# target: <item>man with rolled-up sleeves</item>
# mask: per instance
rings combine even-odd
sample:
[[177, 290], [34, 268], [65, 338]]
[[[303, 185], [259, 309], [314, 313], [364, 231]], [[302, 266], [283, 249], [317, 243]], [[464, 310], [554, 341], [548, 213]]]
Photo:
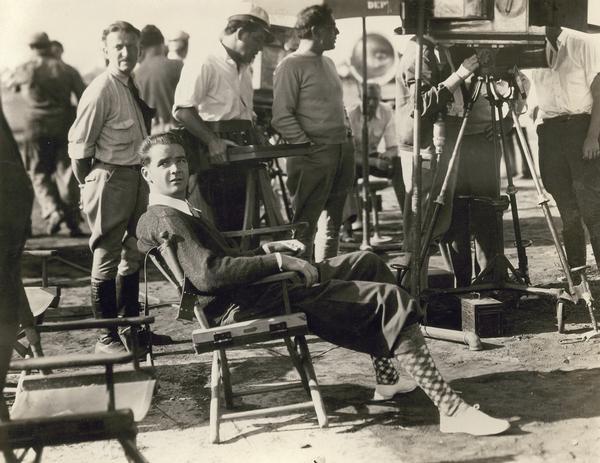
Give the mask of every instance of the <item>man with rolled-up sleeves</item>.
[[[146, 184], [141, 179], [138, 146], [147, 135], [151, 111], [140, 99], [132, 78], [132, 72], [138, 59], [140, 31], [127, 22], [117, 21], [103, 31], [104, 54], [108, 64], [106, 70], [93, 81], [83, 94], [77, 110], [77, 117], [69, 133], [69, 152], [75, 174], [80, 184], [82, 208], [91, 229], [90, 247], [93, 253], [91, 280], [92, 310], [96, 318], [114, 318], [121, 312], [126, 316], [139, 316], [139, 271], [142, 256], [137, 250], [135, 231], [138, 219], [146, 209], [148, 196]], [[110, 353], [125, 351], [125, 346], [115, 329], [103, 331], [96, 345], [96, 351]]]

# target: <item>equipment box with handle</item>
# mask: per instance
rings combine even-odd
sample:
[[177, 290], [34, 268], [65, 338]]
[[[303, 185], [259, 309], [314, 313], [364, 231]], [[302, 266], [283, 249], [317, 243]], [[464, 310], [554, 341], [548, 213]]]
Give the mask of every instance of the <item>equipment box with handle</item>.
[[482, 297], [475, 293], [459, 296], [461, 306], [462, 322], [462, 331], [471, 331], [482, 337], [498, 337], [504, 335], [504, 304], [496, 299], [488, 297]]

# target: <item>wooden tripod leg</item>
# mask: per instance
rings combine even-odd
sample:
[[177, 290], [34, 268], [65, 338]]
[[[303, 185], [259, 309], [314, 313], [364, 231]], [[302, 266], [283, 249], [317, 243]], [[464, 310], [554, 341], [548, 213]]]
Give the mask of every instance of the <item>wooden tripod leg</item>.
[[278, 201], [273, 190], [269, 176], [265, 167], [261, 167], [257, 172], [257, 177], [258, 185], [264, 206], [267, 223], [270, 226], [280, 225], [284, 223], [284, 220], [280, 210]]
[[118, 439], [123, 449], [127, 459], [131, 463], [149, 463], [147, 459], [143, 456], [137, 447], [135, 437], [131, 438], [124, 438]]
[[320, 428], [328, 427], [328, 419], [326, 411], [319, 387], [309, 351], [304, 336], [298, 336], [297, 341], [301, 355], [302, 364], [308, 378], [309, 387], [311, 396], [314, 406]]
[[219, 351], [214, 351], [211, 372], [211, 396], [210, 409], [209, 442], [213, 444], [220, 442], [219, 430], [220, 420], [220, 397], [222, 382], [220, 371]]

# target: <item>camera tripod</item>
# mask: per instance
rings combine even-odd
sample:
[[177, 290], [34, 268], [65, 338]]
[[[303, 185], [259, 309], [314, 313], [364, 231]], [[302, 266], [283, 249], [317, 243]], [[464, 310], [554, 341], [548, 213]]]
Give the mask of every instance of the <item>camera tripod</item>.
[[[550, 297], [556, 300], [556, 311], [558, 331], [562, 333], [564, 326], [564, 311], [565, 303], [575, 304], [579, 301], [584, 301], [590, 316], [593, 329], [577, 340], [585, 340], [600, 336], [594, 313], [594, 302], [585, 273], [587, 267], [569, 268], [565, 252], [561, 244], [550, 211], [549, 200], [542, 187], [534, 165], [533, 158], [518, 118], [515, 104], [519, 93], [524, 97], [524, 92], [520, 85], [517, 72], [514, 72], [508, 82], [507, 92], [502, 95], [497, 91], [496, 80], [491, 76], [478, 77], [472, 86], [471, 97], [466, 103], [461, 125], [458, 135], [439, 194], [433, 201], [433, 194], [426, 209], [422, 245], [418, 256], [421, 269], [427, 257], [431, 240], [442, 209], [446, 202], [450, 186], [458, 174], [458, 166], [460, 159], [460, 147], [472, 108], [480, 93], [482, 86], [485, 84], [492, 115], [492, 127], [494, 135], [494, 151], [497, 158], [504, 159], [507, 177], [506, 197], [500, 195], [496, 198], [476, 198], [472, 200], [485, 202], [495, 210], [496, 222], [496, 254], [470, 285], [458, 288], [439, 290], [427, 290], [431, 296], [438, 294], [456, 294], [481, 291], [508, 290], [526, 294]], [[522, 239], [516, 198], [517, 190], [512, 180], [512, 167], [510, 159], [506, 154], [506, 135], [502, 124], [504, 103], [508, 104], [509, 109], [519, 141], [519, 146], [531, 172], [538, 197], [538, 203], [542, 209], [568, 285], [567, 290], [538, 288], [530, 284], [526, 251], [526, 245]], [[518, 260], [517, 269], [513, 266], [504, 253], [503, 221], [502, 215], [510, 203]], [[574, 285], [574, 277], [580, 279], [581, 283]]]

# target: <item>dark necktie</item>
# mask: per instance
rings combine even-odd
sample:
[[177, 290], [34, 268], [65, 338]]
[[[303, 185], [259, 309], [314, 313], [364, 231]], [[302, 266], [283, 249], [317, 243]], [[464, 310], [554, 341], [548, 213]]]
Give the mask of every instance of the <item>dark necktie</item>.
[[142, 115], [147, 133], [150, 134], [151, 128], [151, 122], [156, 113], [156, 109], [149, 107], [145, 102], [140, 96], [139, 91], [134, 82], [131, 76], [128, 81], [128, 86], [142, 114]]

